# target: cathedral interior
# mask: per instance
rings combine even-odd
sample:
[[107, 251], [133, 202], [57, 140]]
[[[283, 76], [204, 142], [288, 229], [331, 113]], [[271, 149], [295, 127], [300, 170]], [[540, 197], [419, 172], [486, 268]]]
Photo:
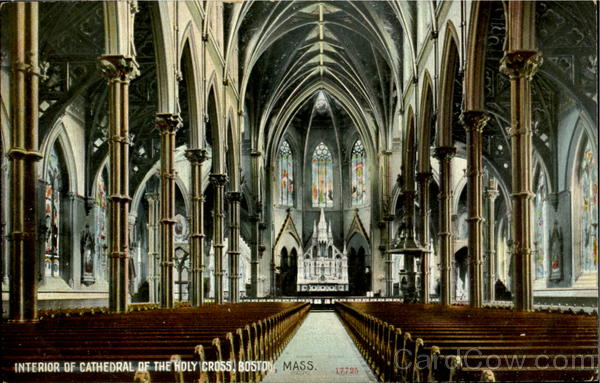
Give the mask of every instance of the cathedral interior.
[[[287, 303], [282, 321], [301, 322], [307, 308], [299, 303], [325, 297], [335, 303], [336, 310], [357, 345], [363, 341], [362, 312], [385, 316], [384, 300], [394, 311], [429, 304], [435, 310], [503, 310], [528, 322], [530, 315], [582, 315], [596, 323], [598, 299], [598, 13], [596, 1], [324, 1], [115, 1], [0, 2], [0, 165], [0, 211], [2, 316], [7, 323], [43, 323], [39, 318], [93, 309], [107, 316], [143, 308], [160, 315], [167, 310], [254, 304], [268, 311]], [[380, 379], [396, 379], [395, 370], [373, 369]]]

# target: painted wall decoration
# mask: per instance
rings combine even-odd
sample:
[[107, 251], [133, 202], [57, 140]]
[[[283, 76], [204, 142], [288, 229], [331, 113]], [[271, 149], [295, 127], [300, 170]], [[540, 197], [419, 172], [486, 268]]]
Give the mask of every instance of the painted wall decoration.
[[534, 211], [534, 244], [535, 252], [534, 261], [535, 279], [542, 279], [546, 277], [548, 273], [547, 265], [548, 263], [548, 236], [547, 213], [547, 195], [545, 175], [541, 169], [538, 174], [535, 198], [534, 203], [535, 210]]
[[354, 145], [351, 154], [351, 177], [352, 181], [351, 185], [352, 191], [352, 205], [355, 206], [366, 204], [366, 153], [361, 140], [357, 140]]
[[332, 169], [333, 161], [331, 153], [326, 145], [322, 142], [315, 148], [312, 159], [312, 207], [333, 207], [333, 171]]
[[62, 175], [58, 157], [54, 147], [50, 151], [48, 158], [46, 178], [45, 199], [45, 216], [46, 236], [44, 266], [44, 272], [46, 277], [58, 277], [60, 272], [60, 222], [61, 202], [60, 193], [62, 185]]
[[294, 188], [293, 155], [288, 142], [284, 140], [279, 149], [279, 170], [280, 176], [279, 180], [280, 186], [280, 196], [279, 203], [284, 206], [293, 206], [294, 202], [293, 196]]
[[581, 267], [583, 272], [596, 271], [598, 268], [598, 185], [597, 164], [589, 139], [585, 146], [580, 162], [579, 180], [580, 194], [580, 216], [581, 228], [580, 233]]

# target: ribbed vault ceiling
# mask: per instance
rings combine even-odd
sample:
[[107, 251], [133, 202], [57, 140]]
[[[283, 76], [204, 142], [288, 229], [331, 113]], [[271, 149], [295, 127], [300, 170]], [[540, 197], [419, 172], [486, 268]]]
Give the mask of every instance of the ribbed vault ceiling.
[[346, 1], [324, 2], [307, 1], [295, 2], [246, 2], [233, 11], [234, 27], [230, 32], [240, 31], [241, 93], [257, 145], [269, 147], [273, 137], [278, 137], [304, 101], [323, 89], [349, 115], [366, 140], [374, 144], [386, 138], [376, 135], [389, 130], [400, 99], [404, 13], [411, 13], [409, 8], [403, 11], [387, 2], [352, 2]]

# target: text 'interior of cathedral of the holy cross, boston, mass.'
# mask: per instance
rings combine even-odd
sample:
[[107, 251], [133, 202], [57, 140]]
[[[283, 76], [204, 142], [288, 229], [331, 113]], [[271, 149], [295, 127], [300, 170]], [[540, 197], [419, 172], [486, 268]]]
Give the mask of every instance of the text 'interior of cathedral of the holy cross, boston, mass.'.
[[278, 0], [201, 0], [0, 1], [0, 276], [2, 289], [1, 382], [184, 382], [261, 382], [573, 381], [598, 380], [598, 3], [594, 0]]

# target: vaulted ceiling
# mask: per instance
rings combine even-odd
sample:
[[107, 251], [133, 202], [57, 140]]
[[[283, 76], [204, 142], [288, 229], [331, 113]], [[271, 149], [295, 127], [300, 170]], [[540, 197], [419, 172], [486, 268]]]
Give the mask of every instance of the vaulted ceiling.
[[402, 5], [406, 9], [399, 9], [399, 5], [386, 2], [260, 2], [246, 2], [235, 10], [232, 32], [239, 31], [241, 83], [241, 92], [251, 127], [254, 131], [255, 144], [260, 147], [268, 147], [281, 136], [282, 131], [308, 98], [313, 99], [318, 91], [323, 90], [349, 115], [365, 140], [375, 146], [386, 141], [386, 133], [391, 128], [401, 95], [404, 30], [403, 25], [409, 25], [414, 5], [409, 2]]

